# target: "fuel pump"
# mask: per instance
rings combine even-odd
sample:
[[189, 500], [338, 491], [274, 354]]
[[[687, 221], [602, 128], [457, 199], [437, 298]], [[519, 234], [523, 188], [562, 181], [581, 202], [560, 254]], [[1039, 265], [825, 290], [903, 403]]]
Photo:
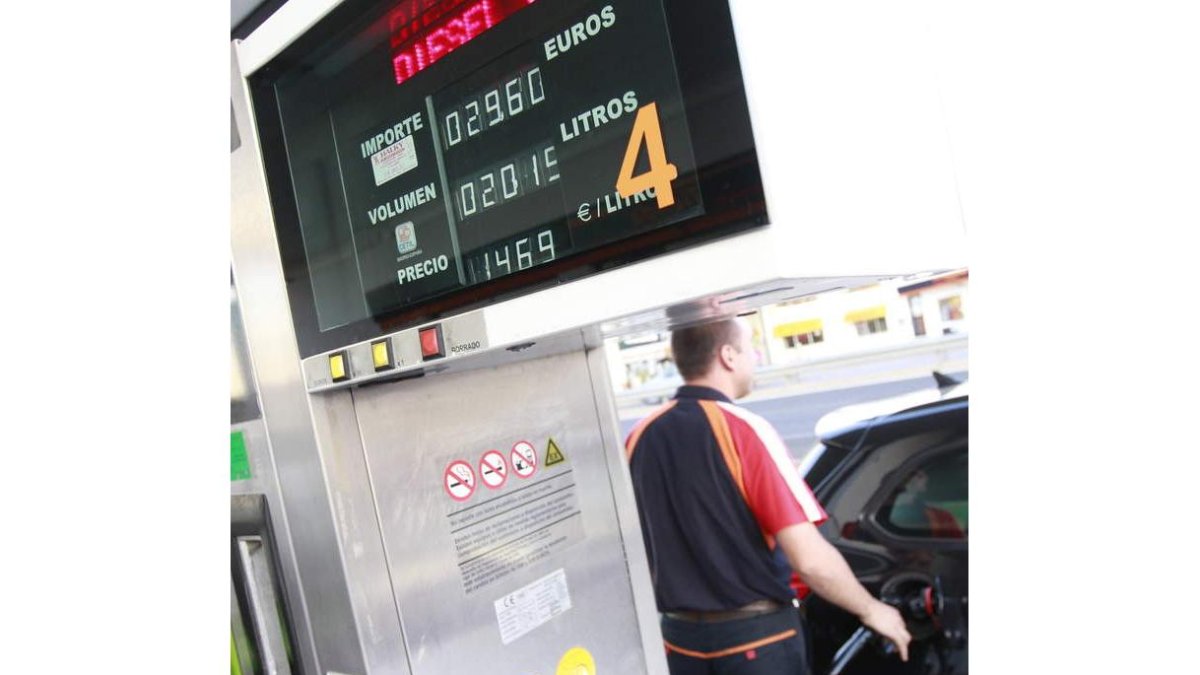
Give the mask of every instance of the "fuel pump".
[[918, 48], [925, 27], [903, 7], [872, 12], [727, 0], [293, 0], [231, 48], [233, 266], [267, 437], [261, 445], [280, 519], [281, 587], [293, 601], [296, 650], [305, 673], [432, 675], [451, 673], [666, 673], [650, 575], [624, 457], [603, 343], [606, 338], [658, 330], [894, 276], [963, 266], [963, 230], [932, 69]]

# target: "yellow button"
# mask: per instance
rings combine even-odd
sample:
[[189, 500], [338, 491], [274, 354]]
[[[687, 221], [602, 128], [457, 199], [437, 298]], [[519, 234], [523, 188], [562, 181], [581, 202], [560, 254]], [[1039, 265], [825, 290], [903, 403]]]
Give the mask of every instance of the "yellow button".
[[336, 382], [347, 378], [344, 353], [340, 352], [329, 356], [329, 366], [331, 377]]
[[590, 652], [586, 649], [581, 647], [573, 647], [563, 655], [558, 664], [556, 675], [596, 675], [596, 670], [594, 659]]
[[391, 362], [389, 344], [389, 340], [385, 339], [371, 344], [374, 367], [376, 371], [391, 367]]

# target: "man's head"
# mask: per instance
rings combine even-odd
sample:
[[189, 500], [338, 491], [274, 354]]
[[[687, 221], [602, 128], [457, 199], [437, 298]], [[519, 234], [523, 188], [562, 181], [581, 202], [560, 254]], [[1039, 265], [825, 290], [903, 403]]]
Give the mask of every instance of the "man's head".
[[677, 329], [672, 334], [671, 347], [676, 366], [686, 383], [713, 387], [735, 400], [751, 392], [757, 358], [751, 342], [751, 331], [745, 321], [740, 319], [728, 319]]

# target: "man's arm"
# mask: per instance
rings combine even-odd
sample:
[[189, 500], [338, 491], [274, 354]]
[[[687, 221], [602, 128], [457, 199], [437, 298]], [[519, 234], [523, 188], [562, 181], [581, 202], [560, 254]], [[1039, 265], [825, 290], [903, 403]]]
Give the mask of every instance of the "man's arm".
[[907, 648], [911, 637], [907, 631], [902, 617], [896, 609], [874, 598], [858, 581], [840, 552], [827, 541], [812, 523], [798, 523], [779, 530], [775, 535], [776, 543], [782, 547], [789, 562], [806, 584], [818, 595], [858, 617], [862, 623], [895, 644], [903, 661], [907, 661]]

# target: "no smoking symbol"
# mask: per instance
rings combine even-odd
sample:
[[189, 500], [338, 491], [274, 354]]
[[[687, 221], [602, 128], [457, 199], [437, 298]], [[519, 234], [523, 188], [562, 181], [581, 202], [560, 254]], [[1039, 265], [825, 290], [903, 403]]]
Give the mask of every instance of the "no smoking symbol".
[[446, 491], [452, 499], [460, 502], [469, 499], [475, 490], [476, 480], [474, 472], [470, 464], [461, 460], [456, 460], [447, 466], [444, 475], [444, 483]]
[[494, 450], [490, 450], [484, 454], [480, 462], [480, 473], [482, 480], [486, 486], [492, 489], [498, 489], [506, 482], [508, 473], [508, 465], [502, 454], [498, 451]]
[[520, 441], [513, 446], [510, 456], [514, 472], [521, 478], [527, 478], [533, 475], [536, 471], [538, 462], [536, 449], [529, 442], [525, 441]]

